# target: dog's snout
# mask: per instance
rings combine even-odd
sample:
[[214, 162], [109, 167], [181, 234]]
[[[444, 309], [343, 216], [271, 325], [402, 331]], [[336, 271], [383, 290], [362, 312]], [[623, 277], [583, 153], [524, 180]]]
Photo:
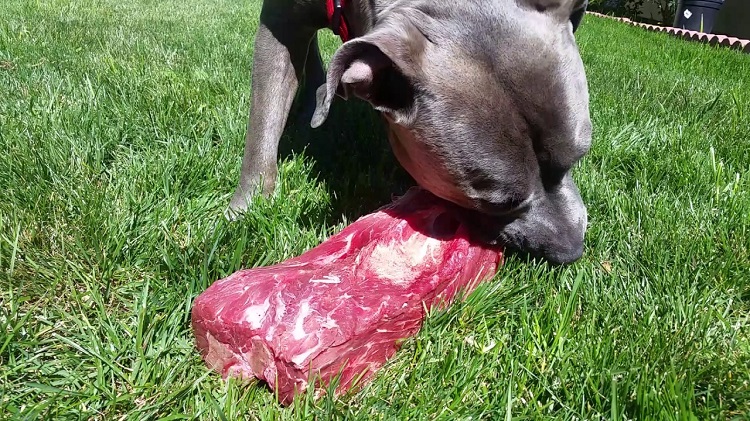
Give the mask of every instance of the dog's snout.
[[472, 228], [477, 240], [493, 244], [502, 244], [517, 253], [543, 259], [553, 264], [568, 264], [576, 261], [582, 257], [584, 250], [584, 241], [588, 223], [588, 217], [586, 208], [570, 174], [566, 174], [553, 191], [540, 191], [529, 198], [522, 209], [515, 213], [501, 216], [480, 212]]

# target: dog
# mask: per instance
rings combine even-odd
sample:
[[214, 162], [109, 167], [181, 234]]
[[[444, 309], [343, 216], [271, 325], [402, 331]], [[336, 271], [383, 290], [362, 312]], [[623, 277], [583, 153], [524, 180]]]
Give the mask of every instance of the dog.
[[[367, 102], [383, 117], [394, 157], [422, 188], [477, 215], [474, 229], [481, 240], [558, 264], [572, 263], [582, 258], [588, 213], [570, 171], [590, 149], [592, 129], [586, 76], [574, 35], [587, 8], [587, 0], [269, 0], [263, 3], [254, 45], [252, 97], [239, 182], [227, 210], [235, 217], [248, 210], [254, 194], [268, 195], [274, 191], [277, 174], [278, 145], [297, 92], [313, 110], [310, 125], [315, 129], [324, 123], [334, 98], [358, 98]], [[318, 47], [317, 32], [328, 27], [344, 41], [325, 71]]]

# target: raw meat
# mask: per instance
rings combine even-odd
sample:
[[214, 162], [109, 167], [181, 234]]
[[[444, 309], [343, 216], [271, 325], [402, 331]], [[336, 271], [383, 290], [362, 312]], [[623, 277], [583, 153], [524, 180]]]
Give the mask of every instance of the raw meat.
[[402, 340], [415, 334], [421, 326], [427, 308], [447, 306], [460, 290], [471, 291], [482, 281], [494, 275], [502, 259], [501, 250], [472, 243], [456, 207], [415, 186], [393, 203], [359, 219], [318, 246], [299, 256], [273, 266], [242, 270], [214, 283], [194, 301], [192, 323], [198, 347], [206, 364], [226, 377], [259, 378], [277, 392], [281, 403], [288, 404], [313, 381], [319, 393], [340, 373], [337, 394], [350, 389], [355, 380], [368, 379], [399, 347]]

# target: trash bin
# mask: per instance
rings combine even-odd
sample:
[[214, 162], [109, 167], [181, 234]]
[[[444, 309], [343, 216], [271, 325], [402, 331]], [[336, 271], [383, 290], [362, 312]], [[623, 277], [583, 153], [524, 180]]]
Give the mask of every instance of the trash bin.
[[716, 17], [723, 6], [724, 0], [679, 0], [675, 16], [674, 26], [678, 28], [708, 33], [712, 33], [713, 28]]
[[735, 37], [742, 39], [750, 39], [750, 0], [725, 0], [720, 12], [716, 18], [713, 27], [713, 33], [720, 35], [725, 35]]

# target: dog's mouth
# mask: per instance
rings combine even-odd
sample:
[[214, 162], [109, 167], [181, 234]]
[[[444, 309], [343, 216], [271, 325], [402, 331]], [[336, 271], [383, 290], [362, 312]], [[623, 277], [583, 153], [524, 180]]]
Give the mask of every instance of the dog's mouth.
[[507, 243], [509, 239], [504, 236], [503, 231], [503, 227], [512, 222], [514, 218], [504, 217], [485, 214], [477, 211], [463, 208], [461, 212], [472, 239], [474, 241], [485, 244], [494, 245], [503, 245]]
[[452, 221], [436, 221], [436, 223], [440, 222], [436, 228], [436, 233], [444, 231], [450, 231], [452, 226], [455, 231], [455, 224], [460, 224], [467, 229], [471, 241], [478, 243], [495, 246], [496, 245], [506, 245], [509, 239], [503, 233], [503, 227], [518, 217], [499, 216], [487, 214], [455, 203], [438, 196], [421, 186], [419, 187], [428, 192], [433, 196], [435, 200], [441, 201], [445, 206], [451, 209]]
[[[512, 220], [523, 214], [529, 208], [530, 200], [501, 203], [493, 203], [491, 199], [492, 195], [487, 192], [488, 188], [478, 187], [474, 188], [475, 182], [472, 177], [474, 172], [491, 173], [491, 168], [483, 171], [460, 168], [465, 163], [449, 161], [450, 152], [445, 145], [436, 145], [434, 141], [424, 139], [418, 134], [404, 127], [394, 123], [386, 117], [388, 124], [388, 137], [392, 151], [399, 163], [421, 187], [436, 196], [468, 209], [477, 211], [483, 217], [494, 221], [496, 225], [508, 219]], [[479, 183], [486, 182], [480, 178]]]
[[467, 194], [463, 191], [445, 165], [434, 153], [430, 152], [424, 141], [411, 131], [395, 123], [386, 116], [384, 116], [389, 128], [388, 136], [395, 156], [404, 169], [408, 172], [421, 188], [444, 201], [454, 208], [469, 232], [472, 241], [489, 245], [502, 245], [508, 243], [511, 239], [504, 234], [503, 227], [520, 217], [526, 208], [525, 204], [510, 212], [505, 209], [492, 209], [491, 205], [480, 201], [470, 200]]

